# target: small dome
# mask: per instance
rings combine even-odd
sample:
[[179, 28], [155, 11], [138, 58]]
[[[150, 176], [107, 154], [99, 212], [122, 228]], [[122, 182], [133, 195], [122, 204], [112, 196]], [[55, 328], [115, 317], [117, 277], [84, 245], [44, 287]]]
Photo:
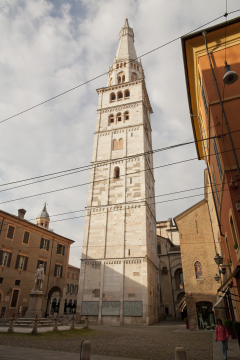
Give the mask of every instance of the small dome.
[[43, 209], [39, 214], [37, 217], [38, 218], [46, 218], [50, 219], [49, 215], [46, 209], [46, 204], [45, 202]]

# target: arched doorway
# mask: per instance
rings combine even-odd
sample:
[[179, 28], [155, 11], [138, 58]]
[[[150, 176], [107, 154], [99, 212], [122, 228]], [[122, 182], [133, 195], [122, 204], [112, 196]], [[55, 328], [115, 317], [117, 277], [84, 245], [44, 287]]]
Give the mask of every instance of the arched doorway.
[[199, 329], [205, 329], [207, 325], [208, 326], [213, 326], [214, 324], [214, 317], [212, 309], [213, 305], [211, 302], [203, 301], [201, 302], [197, 302], [196, 305], [197, 315], [198, 319], [198, 323]]
[[[62, 290], [60, 287], [55, 286], [51, 288], [48, 294], [45, 317], [46, 316], [48, 316], [52, 314], [56, 313], [60, 315], [63, 315], [64, 309], [64, 301], [62, 298]], [[61, 300], [61, 298], [62, 299], [62, 303]]]

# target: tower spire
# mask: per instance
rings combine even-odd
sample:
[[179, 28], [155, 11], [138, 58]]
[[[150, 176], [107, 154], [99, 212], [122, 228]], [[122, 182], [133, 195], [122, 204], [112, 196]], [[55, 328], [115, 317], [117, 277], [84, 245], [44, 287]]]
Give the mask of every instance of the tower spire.
[[123, 60], [125, 59], [129, 60], [133, 60], [137, 59], [137, 56], [134, 44], [134, 34], [133, 30], [129, 25], [128, 20], [126, 17], [124, 25], [121, 30], [119, 34], [119, 43], [115, 58], [118, 60]]
[[128, 19], [126, 17], [124, 25], [121, 30], [119, 34], [119, 42], [116, 54], [112, 65], [109, 70], [108, 75], [108, 86], [116, 85], [123, 82], [127, 82], [134, 81], [138, 79], [144, 78], [144, 74], [141, 62], [137, 58], [137, 56], [134, 44], [134, 34], [133, 30], [129, 25]]

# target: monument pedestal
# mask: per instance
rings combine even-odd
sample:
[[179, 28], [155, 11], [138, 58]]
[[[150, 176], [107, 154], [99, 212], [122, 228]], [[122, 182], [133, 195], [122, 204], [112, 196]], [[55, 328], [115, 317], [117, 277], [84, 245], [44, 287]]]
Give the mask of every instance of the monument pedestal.
[[29, 303], [28, 309], [25, 315], [25, 317], [30, 318], [35, 318], [36, 316], [39, 318], [43, 317], [42, 316], [42, 304], [44, 293], [41, 291], [36, 290], [32, 290], [30, 294]]

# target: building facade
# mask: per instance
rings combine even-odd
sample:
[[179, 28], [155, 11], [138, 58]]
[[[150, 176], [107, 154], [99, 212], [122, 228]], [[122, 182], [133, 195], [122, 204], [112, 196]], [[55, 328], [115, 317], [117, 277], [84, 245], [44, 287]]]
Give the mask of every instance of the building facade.
[[42, 316], [50, 315], [51, 309], [51, 299], [53, 293], [59, 293], [58, 313], [63, 314], [64, 310], [64, 304], [63, 291], [66, 282], [69, 256], [70, 246], [74, 241], [57, 234], [49, 229], [49, 223], [50, 219], [45, 206], [37, 218], [37, 226], [23, 218], [26, 212], [23, 208], [18, 211], [18, 217], [0, 210], [0, 305], [1, 317], [7, 317], [13, 315], [23, 317], [28, 309], [29, 299], [29, 294], [33, 288], [35, 277], [35, 273], [40, 264], [43, 264], [45, 273], [44, 277], [43, 288], [44, 296], [42, 306]]
[[77, 303], [79, 284], [79, 282], [80, 268], [70, 265], [68, 265], [67, 279], [66, 286], [64, 290], [64, 297], [65, 301], [64, 312], [65, 314], [69, 314], [76, 313]]
[[109, 69], [107, 87], [101, 88], [97, 90], [99, 97], [96, 128], [94, 139], [92, 162], [83, 244], [81, 267], [79, 304], [78, 313], [83, 316], [87, 315], [98, 321], [99, 324], [152, 324], [159, 320], [159, 288], [155, 209], [152, 199], [154, 198], [154, 184], [150, 114], [152, 110], [148, 96], [141, 62], [137, 57], [134, 45], [134, 34], [126, 19], [124, 26], [120, 31], [119, 44], [113, 64]]
[[[217, 245], [215, 255], [224, 256], [219, 267], [220, 273], [218, 292], [218, 297], [223, 299], [221, 305], [218, 301], [218, 307], [225, 307], [227, 318], [240, 321], [240, 196], [239, 192], [240, 182], [240, 150], [239, 146], [240, 140], [239, 123], [240, 99], [240, 88], [236, 73], [240, 76], [240, 17], [206, 29], [205, 33], [201, 31], [182, 38], [182, 45], [190, 112], [197, 151], [199, 159], [205, 161], [207, 168], [205, 186], [206, 199], [208, 204], [214, 236]], [[226, 62], [232, 67], [232, 72], [226, 74], [225, 66]], [[224, 282], [222, 268], [226, 267], [228, 278]]]
[[171, 218], [166, 221], [157, 221], [156, 225], [157, 235], [157, 239], [158, 255], [160, 263], [160, 319], [173, 320], [182, 320], [187, 316], [186, 309], [184, 283], [179, 237], [177, 227], [173, 225], [172, 219]]
[[[174, 218], [179, 232], [181, 250], [182, 266], [184, 279], [185, 297], [189, 326], [190, 330], [204, 329], [204, 327], [213, 325], [213, 307], [217, 300], [217, 291], [219, 286], [214, 277], [218, 271], [218, 267], [214, 260], [216, 253], [216, 244], [213, 237], [213, 233], [207, 201], [204, 199]], [[222, 316], [221, 311], [216, 311], [216, 316]]]

